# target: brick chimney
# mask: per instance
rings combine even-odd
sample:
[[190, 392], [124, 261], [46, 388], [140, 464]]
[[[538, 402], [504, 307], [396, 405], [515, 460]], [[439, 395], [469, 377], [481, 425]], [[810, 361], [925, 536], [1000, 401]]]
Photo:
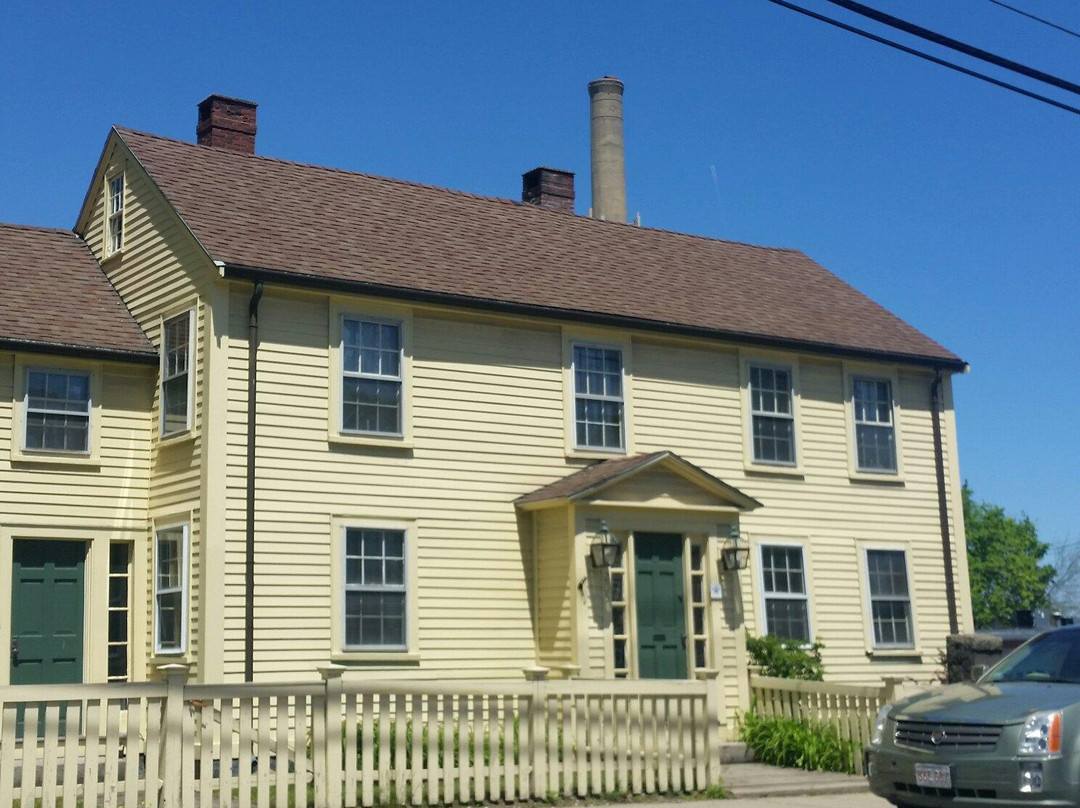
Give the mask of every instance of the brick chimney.
[[255, 154], [256, 122], [256, 103], [240, 99], [214, 94], [201, 101], [198, 106], [197, 142], [201, 145], [227, 149], [248, 154]]
[[574, 173], [567, 171], [545, 167], [538, 167], [522, 175], [523, 182], [522, 191], [522, 201], [542, 208], [574, 213]]

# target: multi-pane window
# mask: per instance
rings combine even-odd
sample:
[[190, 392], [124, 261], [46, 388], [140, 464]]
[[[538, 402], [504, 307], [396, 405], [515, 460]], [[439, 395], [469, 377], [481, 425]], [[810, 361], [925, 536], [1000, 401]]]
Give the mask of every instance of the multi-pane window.
[[32, 370], [27, 370], [27, 381], [25, 405], [25, 433], [24, 442], [26, 450], [38, 450], [85, 453], [89, 451], [90, 409], [90, 373], [55, 370]]
[[622, 351], [618, 349], [583, 345], [575, 345], [573, 349], [573, 362], [576, 445], [581, 448], [592, 448], [606, 450], [621, 450], [624, 446], [624, 412]]
[[765, 628], [767, 634], [781, 638], [810, 642], [809, 610], [803, 552], [801, 547], [762, 545], [761, 550], [761, 565], [765, 610]]
[[344, 318], [342, 341], [343, 374], [342, 387], [342, 430], [348, 432], [398, 435], [402, 434], [403, 375], [402, 370], [402, 326], [400, 322]]
[[107, 182], [107, 192], [108, 228], [107, 237], [109, 254], [117, 253], [122, 249], [123, 241], [124, 217], [124, 200], [125, 180], [123, 174], [118, 174]]
[[866, 550], [866, 559], [875, 647], [909, 647], [913, 645], [913, 634], [910, 599], [905, 552], [901, 550]]
[[346, 648], [361, 649], [405, 650], [407, 646], [406, 623], [407, 595], [405, 549], [406, 533], [402, 530], [355, 528], [345, 528], [344, 632]]
[[852, 378], [852, 388], [857, 456], [857, 468], [862, 471], [881, 472], [895, 472], [897, 468], [897, 456], [891, 382], [887, 380], [860, 378]]
[[108, 587], [107, 681], [127, 681], [129, 674], [129, 637], [130, 567], [131, 545], [126, 542], [112, 542], [110, 548]]
[[162, 435], [168, 435], [183, 432], [189, 429], [191, 337], [192, 312], [186, 312], [163, 322], [163, 331], [161, 369], [162, 381], [161, 393]]
[[186, 643], [187, 576], [188, 531], [186, 524], [159, 530], [156, 535], [154, 586], [155, 608], [155, 651], [161, 653], [179, 653], [185, 651]]
[[704, 557], [704, 545], [694, 542], [690, 548], [690, 585], [691, 597], [690, 602], [693, 651], [693, 666], [694, 670], [707, 668], [707, 647], [708, 635], [707, 628], [706, 589]]
[[618, 562], [610, 570], [611, 591], [613, 671], [615, 678], [627, 678], [630, 674], [630, 659], [629, 655], [630, 635], [628, 623], [628, 610], [625, 560], [628, 554], [620, 550]]
[[749, 370], [753, 457], [755, 462], [795, 465], [796, 460], [792, 373], [791, 369], [765, 365], [750, 365]]

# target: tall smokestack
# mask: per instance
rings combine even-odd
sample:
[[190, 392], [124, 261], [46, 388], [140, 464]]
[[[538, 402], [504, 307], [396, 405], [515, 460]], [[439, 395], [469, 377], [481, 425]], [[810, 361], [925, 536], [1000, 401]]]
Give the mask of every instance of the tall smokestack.
[[606, 76], [589, 83], [591, 116], [592, 216], [597, 219], [627, 223], [622, 100], [624, 84], [615, 77]]

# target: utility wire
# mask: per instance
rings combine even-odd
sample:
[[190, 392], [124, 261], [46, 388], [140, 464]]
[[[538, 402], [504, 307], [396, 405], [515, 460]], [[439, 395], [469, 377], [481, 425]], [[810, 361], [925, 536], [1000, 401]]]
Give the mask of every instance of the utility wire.
[[980, 60], [1067, 91], [1080, 96], [1080, 85], [1052, 75], [922, 27], [877, 10], [853, 0], [825, 0], [828, 2], [862, 16], [909, 34]]
[[783, 0], [767, 0], [767, 1], [838, 28], [903, 52], [956, 71], [1074, 114], [1080, 115], [1080, 108], [1068, 105], [1050, 98], [959, 65], [841, 22]]
[[1014, 12], [1015, 13], [1048, 26], [1073, 37], [1080, 38], [1080, 33], [1072, 29], [1062, 26], [1044, 18], [1035, 15], [1001, 1], [1002, 0], [987, 0], [989, 2]]

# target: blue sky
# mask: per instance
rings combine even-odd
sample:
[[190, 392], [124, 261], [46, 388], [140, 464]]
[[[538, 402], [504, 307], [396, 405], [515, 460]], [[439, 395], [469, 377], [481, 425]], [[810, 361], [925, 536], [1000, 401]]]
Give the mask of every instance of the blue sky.
[[[587, 81], [610, 72], [626, 81], [628, 203], [646, 225], [757, 243], [797, 247], [970, 361], [973, 371], [957, 381], [962, 470], [980, 496], [1033, 516], [1047, 540], [1080, 539], [1080, 404], [1077, 324], [1080, 312], [1080, 118], [831, 29], [760, 0], [665, 3], [360, 3], [237, 3], [13, 2], [4, 5], [0, 34], [0, 220], [70, 228], [111, 123], [193, 140], [196, 102], [215, 91], [259, 101], [259, 153], [415, 180], [501, 196], [518, 196], [521, 173], [541, 163], [578, 171], [578, 211], [589, 209]], [[1080, 42], [981, 0], [875, 0], [873, 5], [1072, 80], [1080, 80]], [[1073, 0], [1013, 0], [1033, 12], [1080, 30], [1080, 5]], [[820, 0], [801, 0], [805, 6], [872, 28]]]

